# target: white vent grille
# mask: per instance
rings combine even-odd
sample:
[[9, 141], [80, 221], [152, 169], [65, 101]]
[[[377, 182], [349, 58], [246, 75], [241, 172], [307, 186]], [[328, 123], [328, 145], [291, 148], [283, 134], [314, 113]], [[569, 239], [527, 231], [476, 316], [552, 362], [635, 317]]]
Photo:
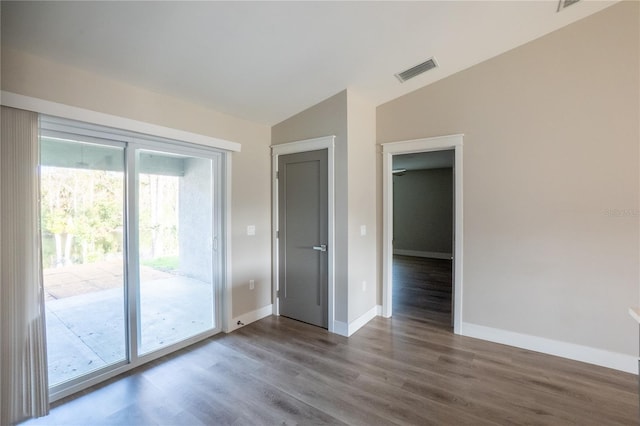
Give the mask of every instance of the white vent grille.
[[561, 11], [561, 10], [570, 6], [580, 1], [581, 0], [559, 0], [559, 2], [557, 12]]
[[404, 82], [438, 66], [434, 58], [431, 58], [419, 64], [399, 73], [395, 74], [396, 77], [400, 82]]

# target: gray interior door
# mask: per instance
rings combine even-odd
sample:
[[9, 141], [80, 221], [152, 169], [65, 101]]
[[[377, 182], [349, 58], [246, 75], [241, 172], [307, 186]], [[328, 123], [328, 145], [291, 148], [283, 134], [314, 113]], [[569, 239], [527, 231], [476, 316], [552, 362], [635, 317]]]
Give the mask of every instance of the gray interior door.
[[328, 230], [328, 168], [327, 149], [279, 156], [278, 169], [279, 237], [278, 241], [279, 259], [279, 306], [281, 315], [322, 327], [328, 328], [328, 261], [327, 254]]

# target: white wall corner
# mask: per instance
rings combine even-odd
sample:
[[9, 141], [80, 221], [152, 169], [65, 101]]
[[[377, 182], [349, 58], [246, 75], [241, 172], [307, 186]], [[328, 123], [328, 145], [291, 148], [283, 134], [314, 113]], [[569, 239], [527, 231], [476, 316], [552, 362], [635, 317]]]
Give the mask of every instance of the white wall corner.
[[581, 345], [544, 338], [470, 323], [463, 322], [460, 334], [466, 336], [529, 350], [605, 367], [638, 375], [638, 363], [637, 358], [633, 356]]
[[[272, 315], [274, 305], [270, 304], [258, 309], [241, 315], [237, 317], [232, 318], [231, 322], [228, 326], [228, 330], [224, 330], [227, 334], [241, 327], [266, 317]], [[239, 321], [244, 325], [239, 325], [238, 322]]]

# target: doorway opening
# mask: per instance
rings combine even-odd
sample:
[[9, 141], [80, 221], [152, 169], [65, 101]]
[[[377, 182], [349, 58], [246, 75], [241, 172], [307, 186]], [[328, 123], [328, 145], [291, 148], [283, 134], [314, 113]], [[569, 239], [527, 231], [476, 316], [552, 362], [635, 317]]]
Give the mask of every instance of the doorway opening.
[[393, 310], [395, 314], [423, 321], [449, 330], [453, 325], [452, 315], [453, 264], [454, 186], [453, 171], [455, 150], [446, 150], [394, 155], [392, 160], [393, 188]]
[[[462, 322], [462, 211], [462, 152], [463, 134], [382, 144], [383, 152], [383, 294], [382, 313], [384, 317], [391, 317], [394, 309], [394, 233], [394, 158], [402, 159], [402, 155], [412, 154], [416, 158], [420, 158], [423, 153], [434, 153], [434, 158], [445, 157], [453, 154], [452, 183], [453, 195], [451, 253], [449, 260], [452, 286], [451, 307], [451, 317], [454, 333], [459, 334]], [[417, 254], [427, 255], [433, 257], [447, 257], [448, 251], [417, 250], [409, 248], [401, 248], [396, 254], [400, 256], [408, 254], [415, 259]], [[439, 275], [440, 287], [442, 287], [442, 280], [446, 281], [446, 265], [446, 259], [435, 259], [435, 264], [439, 260], [444, 260], [445, 266], [445, 273], [442, 272], [442, 265], [431, 265], [432, 274]], [[396, 162], [398, 166], [396, 170], [401, 169], [400, 163]], [[448, 150], [451, 154], [442, 154]], [[420, 268], [429, 268], [423, 264]], [[442, 290], [439, 295], [443, 296]]]

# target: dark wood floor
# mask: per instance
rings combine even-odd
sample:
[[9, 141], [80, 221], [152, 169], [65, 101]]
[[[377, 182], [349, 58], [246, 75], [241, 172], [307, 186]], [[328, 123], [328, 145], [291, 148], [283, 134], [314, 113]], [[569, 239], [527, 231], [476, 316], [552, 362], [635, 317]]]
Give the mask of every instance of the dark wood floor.
[[445, 329], [452, 329], [451, 311], [452, 307], [452, 261], [448, 260], [401, 256], [396, 255], [393, 259], [393, 316], [427, 322]]
[[413, 302], [417, 298], [407, 295], [404, 308], [398, 296], [398, 313], [391, 319], [376, 318], [349, 338], [333, 335], [322, 329], [281, 317], [268, 317], [229, 334], [217, 336], [112, 380], [78, 396], [57, 403], [50, 416], [32, 421], [27, 424], [66, 425], [203, 425], [349, 424], [362, 425], [513, 425], [528, 424], [551, 425], [630, 425], [638, 422], [636, 376], [608, 369], [452, 334], [447, 325], [441, 321], [446, 312], [431, 318], [429, 312], [420, 312]]

